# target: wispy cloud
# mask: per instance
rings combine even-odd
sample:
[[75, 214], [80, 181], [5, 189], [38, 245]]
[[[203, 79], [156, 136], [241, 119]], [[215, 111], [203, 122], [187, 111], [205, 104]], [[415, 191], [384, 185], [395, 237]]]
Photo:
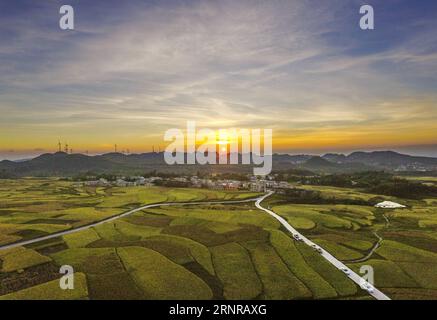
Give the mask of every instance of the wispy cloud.
[[[4, 5], [0, 28], [0, 110], [5, 116], [0, 119], [2, 136], [15, 135], [24, 140], [31, 134], [41, 140], [61, 135], [75, 141], [97, 145], [118, 139], [129, 140], [148, 137], [155, 139], [166, 129], [173, 126], [183, 126], [187, 119], [198, 121], [199, 125], [211, 127], [271, 127], [284, 136], [294, 134], [296, 129], [315, 134], [324, 128], [330, 128], [331, 132], [385, 126], [395, 131], [410, 121], [433, 128], [427, 120], [437, 118], [435, 87], [437, 83], [435, 21], [428, 16], [429, 8], [422, 4], [405, 12], [405, 1], [386, 1], [383, 5], [375, 4], [379, 24], [374, 32], [366, 33], [358, 29], [358, 15], [359, 1], [303, 1], [276, 0], [272, 1], [131, 1], [127, 3], [116, 1], [73, 2], [76, 12], [76, 30], [71, 33], [57, 29], [59, 1], [37, 3], [25, 1], [22, 11], [12, 4]], [[398, 5], [399, 17], [393, 17], [392, 8]], [[0, 145], [6, 145], [8, 140], [0, 137]], [[395, 18], [403, 18], [402, 25]], [[427, 13], [416, 19], [421, 12]]]

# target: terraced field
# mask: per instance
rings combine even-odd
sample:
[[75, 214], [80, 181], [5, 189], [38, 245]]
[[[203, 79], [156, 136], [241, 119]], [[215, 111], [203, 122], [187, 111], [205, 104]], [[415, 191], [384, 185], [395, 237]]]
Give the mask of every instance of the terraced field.
[[[199, 299], [307, 299], [315, 297], [334, 298], [345, 296], [363, 295], [351, 281], [348, 285], [354, 289], [342, 292], [337, 290], [327, 275], [321, 275], [309, 264], [322, 259], [318, 255], [298, 246], [281, 230], [278, 222], [249, 204], [235, 205], [201, 205], [162, 207], [146, 210], [118, 220], [72, 234], [22, 247], [0, 251], [0, 294], [3, 299]], [[252, 193], [221, 192], [192, 189], [132, 188], [106, 190], [98, 188], [93, 190], [74, 187], [66, 182], [41, 180], [9, 181], [10, 186], [3, 185], [1, 226], [13, 240], [36, 236], [85, 224], [95, 220], [146, 203], [162, 201], [189, 201], [242, 199], [257, 196]], [[58, 272], [60, 265], [72, 265], [78, 277], [77, 284], [78, 290], [62, 291], [56, 284], [60, 276]], [[25, 193], [29, 194], [24, 201], [18, 197]], [[289, 253], [290, 249], [295, 251], [291, 261]], [[94, 205], [81, 207], [81, 203]], [[100, 208], [108, 211], [101, 213]]]
[[256, 193], [213, 191], [215, 190], [187, 189], [169, 189], [154, 187], [149, 188], [141, 187], [120, 188], [116, 187], [78, 187], [70, 182], [53, 179], [22, 179], [18, 180], [0, 180], [0, 245], [6, 244], [29, 239], [89, 224], [146, 204], [164, 202], [175, 202], [242, 199], [254, 197]]
[[[31, 248], [20, 248], [3, 251], [2, 283], [8, 283], [35, 267], [54, 269], [66, 264], [73, 266], [76, 272], [85, 275], [87, 298], [92, 299], [297, 299], [352, 297], [365, 295], [364, 291], [360, 290], [339, 271], [327, 264], [320, 268], [323, 259], [316, 253], [298, 244], [282, 231], [276, 221], [258, 210], [251, 204], [237, 205], [217, 205], [157, 208], [136, 213], [131, 216], [87, 230], [69, 235], [52, 242], [35, 245]], [[31, 299], [36, 293], [29, 291], [33, 287], [37, 293], [41, 285], [48, 282], [43, 282], [29, 288], [24, 283], [22, 288], [11, 293], [4, 287], [5, 298], [23, 297], [27, 293]], [[9, 265], [7, 256], [24, 255], [13, 267]], [[41, 298], [56, 298], [60, 293], [45, 291]], [[79, 298], [76, 293], [70, 298]]]
[[[407, 205], [406, 209], [377, 209], [372, 206], [311, 204], [285, 204], [279, 198], [271, 200], [272, 209], [282, 216], [309, 238], [327, 250], [337, 258], [347, 263], [355, 271], [359, 274], [360, 266], [369, 265], [374, 268], [375, 286], [394, 299], [437, 299], [437, 279], [436, 275], [437, 265], [437, 199], [426, 199], [422, 201], [391, 198], [388, 199]], [[375, 196], [362, 193], [352, 189], [342, 188], [304, 186], [304, 188], [320, 191], [324, 198], [335, 198], [337, 203], [340, 199], [351, 200], [368, 200]], [[373, 250], [379, 241], [379, 237], [383, 239], [373, 253]]]
[[408, 180], [420, 182], [430, 185], [437, 185], [437, 177], [417, 177], [413, 176], [409, 177], [408, 176], [404, 177], [401, 177]]
[[[370, 299], [366, 293], [309, 247], [291, 239], [274, 218], [257, 209], [252, 203], [238, 204], [218, 204], [156, 207], [86, 230], [22, 247], [0, 251], [0, 299]], [[375, 285], [392, 298], [437, 298], [437, 281], [434, 270], [437, 266], [437, 237], [435, 219], [437, 211], [432, 199], [421, 201], [396, 200], [408, 205], [408, 209], [384, 210], [364, 205], [288, 204], [279, 197], [272, 197], [268, 205], [303, 233], [358, 272], [362, 265], [371, 265], [375, 271]], [[103, 189], [74, 187], [71, 183], [54, 180], [25, 179], [13, 181], [2, 181], [0, 209], [1, 243], [8, 243], [78, 226], [152, 202], [222, 200], [252, 198], [257, 194], [249, 193], [186, 189], [144, 188], [140, 187]], [[58, 287], [59, 267], [66, 264], [73, 266], [77, 277], [75, 283], [77, 289], [64, 291]], [[327, 198], [335, 194], [336, 199], [369, 198], [375, 197], [349, 189], [326, 188]], [[375, 233], [383, 239], [379, 248], [369, 256], [378, 240]]]

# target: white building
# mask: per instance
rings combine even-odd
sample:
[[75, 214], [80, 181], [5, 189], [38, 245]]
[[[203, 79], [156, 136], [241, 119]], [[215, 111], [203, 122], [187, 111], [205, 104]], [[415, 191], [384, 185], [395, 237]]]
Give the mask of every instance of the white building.
[[380, 208], [392, 209], [401, 208], [405, 208], [406, 206], [400, 204], [395, 202], [389, 201], [384, 201], [375, 205], [375, 207]]
[[121, 187], [126, 187], [128, 184], [129, 183], [122, 179], [117, 179], [116, 182], [116, 186]]
[[258, 192], [265, 192], [266, 190], [266, 182], [263, 180], [252, 183], [251, 182], [250, 189], [251, 191]]

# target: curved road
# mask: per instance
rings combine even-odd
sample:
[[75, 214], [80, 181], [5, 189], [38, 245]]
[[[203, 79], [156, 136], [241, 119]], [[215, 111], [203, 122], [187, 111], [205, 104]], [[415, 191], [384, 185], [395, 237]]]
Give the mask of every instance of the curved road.
[[321, 249], [320, 255], [324, 258], [335, 267], [344, 273], [343, 269], [347, 269], [349, 274], [344, 276], [347, 276], [353, 281], [361, 287], [365, 286], [372, 289], [366, 291], [375, 298], [379, 300], [391, 300], [390, 298], [373, 286], [350, 269], [344, 264], [328, 252], [305, 237], [301, 234], [295, 229], [283, 218], [272, 211], [261, 206], [261, 202], [266, 198], [273, 194], [273, 192], [269, 192], [269, 193], [257, 199], [255, 204], [257, 208], [266, 212], [272, 216], [282, 224], [293, 236], [297, 236], [307, 245], [313, 248], [315, 247]]
[[358, 263], [363, 262], [369, 260], [376, 250], [377, 249], [380, 247], [383, 240], [376, 232], [373, 232], [373, 233], [378, 240], [373, 246], [367, 255], [359, 259], [351, 260], [347, 260], [347, 263]]
[[117, 215], [106, 218], [97, 222], [74, 228], [50, 234], [50, 235], [39, 237], [33, 239], [15, 242], [10, 244], [0, 246], [0, 250], [10, 249], [47, 240], [81, 231], [109, 222], [125, 217], [134, 213], [140, 211], [150, 208], [165, 206], [182, 205], [218, 204], [222, 204], [243, 203], [256, 201], [259, 198], [250, 198], [252, 199], [240, 200], [218, 201], [194, 202], [182, 202], [160, 203], [146, 205]]
[[[348, 260], [347, 263], [357, 263], [366, 261], [371, 258], [371, 257], [377, 249], [381, 246], [383, 239], [381, 236], [380, 237], [376, 231], [373, 233], [378, 240], [375, 244], [371, 249], [369, 253], [364, 257], [359, 259], [352, 260]], [[385, 227], [386, 228], [388, 228], [390, 226], [390, 222], [386, 215], [384, 214], [382, 214], [382, 215], [386, 222]]]
[[271, 190], [269, 193], [257, 198], [242, 200], [218, 201], [196, 202], [185, 202], [159, 203], [146, 205], [102, 220], [94, 223], [79, 227], [55, 233], [49, 235], [28, 240], [21, 241], [5, 245], [0, 246], [0, 250], [4, 250], [35, 243], [54, 238], [78, 232], [84, 230], [125, 217], [134, 213], [140, 211], [150, 208], [165, 206], [183, 205], [220, 204], [244, 203], [256, 201], [255, 206], [259, 209], [266, 212], [280, 222], [293, 236], [298, 236], [307, 246], [320, 248], [320, 255], [335, 267], [341, 271], [347, 269], [349, 273], [344, 275], [347, 276], [362, 288], [366, 285], [372, 289], [366, 291], [375, 298], [379, 300], [390, 300], [390, 298], [376, 288], [370, 285], [362, 278], [333, 256], [328, 252], [305, 237], [295, 229], [283, 218], [272, 211], [261, 206], [261, 202], [274, 193]]

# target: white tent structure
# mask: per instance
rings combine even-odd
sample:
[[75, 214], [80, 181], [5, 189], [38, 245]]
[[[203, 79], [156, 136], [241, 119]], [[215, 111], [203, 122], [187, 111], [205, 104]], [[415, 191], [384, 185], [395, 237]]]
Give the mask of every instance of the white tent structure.
[[400, 204], [395, 202], [389, 201], [384, 201], [375, 205], [375, 207], [380, 208], [392, 209], [401, 208], [405, 208], [406, 206]]

